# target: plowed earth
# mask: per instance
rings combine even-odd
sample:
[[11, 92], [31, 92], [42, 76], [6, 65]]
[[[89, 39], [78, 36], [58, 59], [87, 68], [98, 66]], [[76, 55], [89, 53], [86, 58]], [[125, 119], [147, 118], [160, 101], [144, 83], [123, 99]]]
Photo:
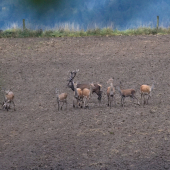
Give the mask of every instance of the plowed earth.
[[[7, 89], [11, 88], [15, 95], [16, 112], [12, 108], [8, 111], [0, 109], [0, 169], [5, 170], [28, 170], [32, 169], [37, 170], [112, 170], [124, 169], [137, 170], [155, 170], [170, 169], [170, 35], [160, 36], [125, 36], [103, 37], [69, 38], [34, 38], [12, 39], [0, 39], [0, 82], [2, 87]], [[120, 104], [120, 96], [116, 92], [116, 98], [117, 106], [110, 109], [107, 104], [106, 90], [107, 86], [106, 82], [110, 77], [114, 77], [114, 85], [122, 81], [122, 88], [133, 88], [137, 90], [136, 97], [140, 99], [139, 87], [143, 84], [152, 84], [152, 78], [157, 82], [148, 105], [144, 107], [134, 104], [129, 98], [125, 99], [125, 106], [123, 109]], [[73, 93], [71, 89], [67, 88], [68, 70], [80, 69], [75, 79], [79, 83], [88, 82], [98, 82], [102, 84], [103, 94], [101, 106], [98, 105], [97, 97], [94, 93], [89, 103], [89, 109], [72, 108], [73, 97]], [[68, 92], [68, 104], [67, 111], [64, 106], [63, 111], [58, 111], [57, 106], [55, 92], [56, 87], [62, 92]], [[3, 98], [1, 93], [1, 103]]]

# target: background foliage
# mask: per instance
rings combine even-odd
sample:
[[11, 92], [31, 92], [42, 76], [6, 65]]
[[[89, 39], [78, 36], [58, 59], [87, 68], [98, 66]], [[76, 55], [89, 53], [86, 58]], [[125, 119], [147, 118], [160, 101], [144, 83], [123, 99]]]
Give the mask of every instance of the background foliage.
[[140, 1], [134, 0], [75, 0], [17, 0], [2, 0], [0, 3], [0, 28], [3, 29], [7, 27], [12, 23], [22, 24], [22, 18], [26, 19], [26, 23], [29, 23], [30, 28], [43, 28], [44, 26], [53, 27], [57, 24], [57, 25], [68, 22], [78, 24], [82, 29], [90, 28], [94, 28], [97, 24], [97, 27], [101, 28], [106, 26], [111, 25], [115, 28], [120, 29], [124, 29], [137, 27], [142, 26], [151, 26], [151, 27], [156, 25], [156, 16], [159, 15], [160, 17], [160, 22], [162, 26], [169, 27], [170, 18], [169, 20], [170, 12], [170, 0], [144, 0]]

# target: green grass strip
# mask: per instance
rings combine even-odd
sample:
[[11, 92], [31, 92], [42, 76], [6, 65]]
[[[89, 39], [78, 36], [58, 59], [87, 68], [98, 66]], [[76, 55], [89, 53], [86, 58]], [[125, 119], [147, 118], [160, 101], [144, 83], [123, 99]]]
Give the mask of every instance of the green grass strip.
[[0, 38], [16, 38], [35, 37], [76, 37], [95, 36], [117, 36], [122, 35], [126, 36], [137, 35], [163, 35], [170, 34], [170, 28], [159, 28], [159, 29], [147, 27], [140, 27], [136, 29], [129, 29], [122, 31], [115, 29], [110, 28], [106, 28], [100, 29], [101, 28], [89, 29], [85, 31], [83, 30], [72, 30], [61, 28], [63, 29], [51, 30], [46, 30], [44, 31], [40, 29], [39, 30], [35, 30], [25, 29], [26, 30], [18, 29], [10, 29], [3, 31], [0, 32]]

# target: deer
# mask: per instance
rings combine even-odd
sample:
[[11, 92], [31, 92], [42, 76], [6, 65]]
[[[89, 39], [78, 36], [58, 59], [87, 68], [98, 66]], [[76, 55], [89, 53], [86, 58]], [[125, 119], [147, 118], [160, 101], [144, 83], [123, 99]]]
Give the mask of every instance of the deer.
[[[149, 97], [150, 99], [151, 97], [151, 93], [155, 86], [155, 82], [154, 80], [151, 86], [150, 85], [146, 85], [144, 84], [140, 86], [141, 100], [142, 103], [142, 97], [143, 99], [144, 100], [143, 105], [148, 104]], [[146, 100], [145, 97], [145, 96], [148, 96]]]
[[133, 102], [135, 98], [137, 100], [137, 104], [140, 105], [139, 101], [138, 100], [135, 95], [136, 91], [133, 89], [120, 89], [120, 86], [116, 86], [116, 88], [120, 94], [121, 98], [121, 104], [123, 108], [124, 106], [124, 101], [126, 97], [129, 97], [133, 99]]
[[[98, 99], [99, 103], [101, 102], [102, 94], [102, 90], [101, 92], [102, 85], [98, 83], [95, 83], [94, 85], [93, 83], [92, 94], [95, 93], [98, 95]], [[69, 77], [67, 86], [72, 89], [73, 92], [74, 90], [74, 88], [73, 81], [76, 75], [79, 70], [79, 69], [74, 70], [76, 71], [70, 71], [70, 79]], [[77, 88], [80, 88], [82, 90], [85, 88], [90, 89], [91, 85], [90, 87], [90, 84], [77, 84]]]
[[7, 112], [10, 108], [10, 102], [8, 101], [4, 101], [2, 104], [2, 108], [5, 110], [6, 108]]
[[[77, 108], [79, 104], [80, 106], [80, 102], [84, 105], [82, 106], [81, 104], [81, 107], [85, 108], [88, 107], [88, 102], [89, 102], [92, 89], [92, 86], [94, 86], [93, 84], [89, 85], [91, 86], [90, 89], [86, 88], [83, 88], [83, 91], [82, 89], [77, 87], [77, 83], [73, 82], [74, 88], [74, 97], [77, 101]], [[73, 102], [73, 107], [75, 107], [74, 103], [74, 99]]]
[[108, 103], [108, 107], [109, 105], [111, 109], [111, 106], [114, 99], [115, 104], [116, 106], [115, 95], [115, 89], [113, 85], [113, 80], [111, 77], [107, 82], [107, 84], [111, 84], [110, 85], [107, 89], [107, 93]]
[[4, 96], [4, 100], [2, 104], [2, 108], [7, 110], [7, 112], [10, 108], [10, 104], [12, 103], [14, 107], [14, 112], [16, 109], [15, 108], [14, 97], [14, 93], [10, 90], [6, 90], [3, 92], [5, 92]]
[[[68, 97], [67, 93], [63, 93], [59, 94], [59, 91], [56, 87], [56, 91], [54, 92], [56, 92], [56, 96], [58, 105], [58, 111], [61, 109], [62, 110], [63, 105], [66, 104], [66, 110], [67, 108], [67, 95]], [[61, 107], [60, 108], [60, 103], [62, 103]]]
[[73, 71], [69, 71], [70, 75], [70, 78], [67, 80], [68, 82], [67, 86], [72, 89], [73, 92], [74, 90], [74, 88], [73, 81], [77, 73], [78, 71], [79, 73], [79, 69], [77, 69]]

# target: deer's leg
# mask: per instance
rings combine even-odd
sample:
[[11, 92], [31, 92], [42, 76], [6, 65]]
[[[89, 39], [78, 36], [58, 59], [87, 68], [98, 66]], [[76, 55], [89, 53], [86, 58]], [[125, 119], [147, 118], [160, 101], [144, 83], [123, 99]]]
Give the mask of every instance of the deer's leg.
[[80, 101], [80, 99], [77, 99], [77, 108], [78, 108]]
[[151, 97], [149, 93], [147, 100], [147, 105], [148, 103], [148, 101]]
[[122, 97], [121, 100], [122, 107], [124, 107], [124, 103], [125, 97]]
[[110, 108], [111, 108], [113, 100], [113, 96], [110, 96]]
[[83, 98], [84, 108], [88, 107], [88, 104], [89, 98], [85, 96]]
[[110, 96], [106, 96], [108, 97], [108, 104], [107, 104], [109, 107], [110, 97]]
[[64, 102], [62, 102], [61, 111], [62, 109], [62, 108], [64, 104]]
[[5, 102], [2, 102], [2, 109], [4, 109], [4, 106]]
[[58, 110], [59, 112], [60, 105], [59, 100], [58, 103]]
[[141, 104], [142, 102], [142, 97], [144, 99], [143, 93], [141, 93]]
[[86, 106], [87, 102], [86, 104], [87, 98], [85, 97], [83, 97], [84, 108], [86, 108]]
[[123, 96], [123, 108], [124, 106], [125, 96], [124, 98]]
[[90, 98], [89, 95], [86, 99], [86, 105], [89, 109], [89, 102]]
[[9, 108], [8, 105], [6, 105], [6, 109], [8, 112]]
[[110, 100], [109, 103], [111, 109], [112, 106], [112, 99], [110, 95]]
[[121, 97], [121, 104], [123, 107], [123, 97]]
[[146, 95], [143, 95], [143, 99], [144, 99], [143, 105], [147, 104], [146, 103]]
[[73, 97], [73, 106], [75, 109], [74, 99]]

